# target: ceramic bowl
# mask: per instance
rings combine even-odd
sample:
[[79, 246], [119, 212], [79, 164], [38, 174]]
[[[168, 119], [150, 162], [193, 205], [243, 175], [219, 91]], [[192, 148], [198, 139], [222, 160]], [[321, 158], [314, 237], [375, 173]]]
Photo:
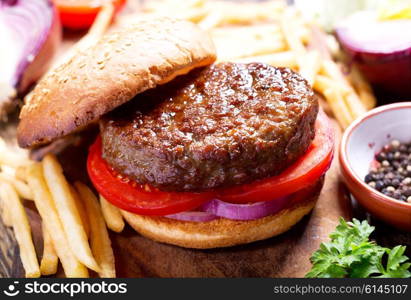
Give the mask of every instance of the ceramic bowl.
[[396, 200], [387, 196], [368, 186], [364, 181], [364, 177], [369, 171], [371, 164], [374, 159], [376, 153], [380, 151], [384, 145], [388, 144], [391, 140], [396, 139], [402, 142], [411, 142], [411, 102], [403, 102], [382, 106], [374, 109], [355, 121], [344, 133], [340, 146], [339, 157], [342, 174], [347, 185], [352, 194], [365, 209], [377, 218], [400, 229], [407, 231], [411, 231], [411, 203]]

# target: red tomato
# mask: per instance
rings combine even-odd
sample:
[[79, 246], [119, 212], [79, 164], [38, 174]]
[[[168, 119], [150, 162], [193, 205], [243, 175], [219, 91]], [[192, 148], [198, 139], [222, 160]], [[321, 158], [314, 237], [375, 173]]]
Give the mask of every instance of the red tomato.
[[272, 200], [278, 198], [288, 195], [309, 186], [325, 173], [328, 169], [333, 159], [334, 147], [334, 132], [328, 118], [321, 109], [316, 120], [316, 134], [312, 143], [307, 152], [292, 165], [280, 174], [276, 176], [261, 180], [248, 184], [225, 189], [219, 192], [217, 197], [224, 201], [235, 203], [246, 203]]
[[93, 23], [99, 11], [104, 4], [108, 2], [112, 2], [117, 10], [123, 6], [126, 0], [53, 0], [56, 5], [59, 12], [61, 22], [64, 27], [72, 29], [86, 29], [90, 27]]
[[316, 136], [308, 151], [295, 163], [279, 175], [248, 184], [216, 191], [198, 193], [178, 192], [164, 192], [153, 189], [149, 192], [142, 186], [129, 180], [120, 178], [114, 174], [110, 167], [101, 155], [101, 141], [99, 137], [90, 149], [87, 166], [89, 175], [94, 185], [101, 195], [113, 204], [131, 212], [143, 215], [165, 215], [190, 210], [215, 197], [228, 202], [237, 203], [246, 203], [271, 200], [294, 193], [310, 186], [315, 182], [326, 172], [330, 165], [333, 157], [334, 141], [333, 132], [329, 121], [324, 112], [320, 111], [316, 124]]
[[100, 194], [114, 205], [123, 209], [137, 214], [146, 215], [166, 215], [194, 209], [215, 196], [214, 192], [193, 193], [185, 192], [164, 192], [152, 189], [153, 191], [147, 191], [144, 187], [126, 179], [122, 179], [115, 175], [108, 164], [102, 157], [101, 142], [101, 138], [98, 138], [96, 142], [90, 147], [87, 166], [89, 176], [95, 187]]

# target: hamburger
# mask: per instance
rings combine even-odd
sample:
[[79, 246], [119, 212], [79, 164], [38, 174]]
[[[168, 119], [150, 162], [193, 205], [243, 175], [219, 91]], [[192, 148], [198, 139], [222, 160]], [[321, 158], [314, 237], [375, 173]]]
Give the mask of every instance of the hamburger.
[[17, 139], [21, 147], [34, 148], [48, 143], [97, 123], [99, 127], [99, 135], [89, 150], [87, 166], [88, 174], [97, 192], [122, 211], [123, 216], [134, 229], [143, 235], [158, 241], [190, 248], [211, 248], [238, 245], [268, 238], [283, 233], [309, 213], [314, 206], [333, 155], [333, 134], [327, 118], [320, 108], [314, 92], [300, 75], [286, 68], [278, 68], [258, 62], [246, 64], [229, 62], [215, 63], [216, 53], [210, 37], [193, 24], [182, 20], [152, 17], [107, 35], [98, 44], [79, 54], [41, 80], [27, 99], [21, 112]]

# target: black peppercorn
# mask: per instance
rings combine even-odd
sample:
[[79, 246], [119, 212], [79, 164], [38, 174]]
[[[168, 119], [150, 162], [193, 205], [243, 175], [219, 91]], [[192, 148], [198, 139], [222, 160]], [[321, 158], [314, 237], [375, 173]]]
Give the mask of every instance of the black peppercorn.
[[376, 184], [375, 188], [380, 191], [381, 190], [383, 189], [384, 185], [383, 181], [379, 180], [375, 182], [377, 183]]
[[392, 140], [389, 144], [385, 145], [381, 151], [375, 155], [376, 164], [364, 178], [364, 181], [371, 187], [390, 197], [394, 198], [400, 201], [411, 202], [411, 143], [402, 143], [397, 140]]

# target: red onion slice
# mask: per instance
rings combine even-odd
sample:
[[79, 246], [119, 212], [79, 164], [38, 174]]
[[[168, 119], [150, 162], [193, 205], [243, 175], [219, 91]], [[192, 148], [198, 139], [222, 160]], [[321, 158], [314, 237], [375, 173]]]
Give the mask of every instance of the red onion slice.
[[230, 203], [217, 199], [213, 199], [203, 205], [198, 209], [201, 211], [190, 211], [182, 212], [165, 216], [168, 218], [184, 221], [199, 222], [206, 222], [211, 221], [220, 217], [233, 220], [239, 220], [244, 221], [249, 220], [253, 220], [261, 218], [274, 214], [282, 209], [286, 204], [289, 197], [282, 197], [269, 201], [265, 201], [248, 204], [236, 204]]
[[24, 92], [30, 85], [40, 78], [47, 69], [49, 63], [61, 40], [61, 27], [53, 3], [49, 0], [2, 0], [0, 3], [0, 33], [3, 59], [0, 57], [2, 68], [0, 72], [1, 83], [17, 88], [20, 92]]
[[253, 220], [265, 217], [273, 214], [279, 211], [283, 208], [287, 201], [289, 197], [283, 197], [278, 199], [267, 201], [258, 202], [250, 204], [235, 204], [222, 201], [223, 200], [215, 199], [211, 200], [202, 206], [201, 210], [217, 216], [233, 220]]
[[336, 34], [338, 39], [348, 56], [356, 65], [367, 79], [379, 91], [394, 97], [411, 97], [411, 20], [407, 19], [379, 21], [376, 12], [366, 11], [361, 11], [354, 14], [341, 22], [336, 29]]
[[185, 211], [187, 212], [182, 212], [165, 216], [168, 218], [174, 219], [182, 221], [201, 222], [206, 222], [211, 221], [218, 218], [217, 216], [206, 212], [198, 211]]
[[350, 16], [339, 23], [336, 29], [337, 36], [352, 48], [360, 52], [368, 53], [372, 53], [380, 55], [385, 54], [391, 54], [409, 50], [411, 43], [411, 20], [405, 19], [382, 21], [378, 19], [377, 12], [371, 11], [360, 11]]

